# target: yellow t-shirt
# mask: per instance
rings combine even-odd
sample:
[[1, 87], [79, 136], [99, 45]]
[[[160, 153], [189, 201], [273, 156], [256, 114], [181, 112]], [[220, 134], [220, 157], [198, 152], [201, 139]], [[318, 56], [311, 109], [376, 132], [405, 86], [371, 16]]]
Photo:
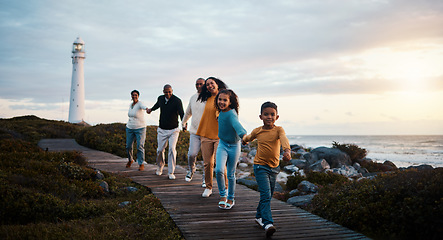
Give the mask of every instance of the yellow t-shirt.
[[279, 165], [280, 147], [280, 143], [282, 147], [283, 145], [283, 150], [290, 149], [289, 141], [287, 137], [283, 128], [279, 126], [275, 126], [271, 129], [263, 129], [263, 127], [259, 127], [254, 129], [250, 134], [244, 137], [244, 140], [247, 142], [257, 139], [258, 146], [256, 155], [254, 159], [254, 164], [263, 165], [267, 165], [273, 168], [277, 167]]
[[218, 127], [217, 114], [217, 110], [214, 104], [215, 96], [212, 96], [208, 98], [206, 102], [204, 111], [202, 115], [196, 135], [203, 137], [204, 137], [215, 140], [218, 139]]

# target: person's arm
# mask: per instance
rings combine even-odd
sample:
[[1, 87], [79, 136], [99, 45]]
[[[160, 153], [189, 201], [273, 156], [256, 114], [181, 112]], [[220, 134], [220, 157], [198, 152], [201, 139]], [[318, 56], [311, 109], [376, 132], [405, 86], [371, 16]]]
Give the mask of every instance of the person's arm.
[[283, 148], [284, 152], [283, 156], [283, 160], [287, 161], [291, 160], [291, 151], [289, 141], [287, 137], [283, 128], [280, 128], [279, 135], [280, 142]]
[[252, 141], [256, 138], [256, 134], [258, 129], [257, 128], [255, 129], [250, 133], [252, 134], [247, 135], [245, 134], [242, 138], [242, 144], [245, 145]]
[[181, 99], [177, 97], [178, 103], [177, 102], [178, 106], [178, 114], [179, 114], [182, 121], [183, 123], [184, 113], [183, 107]]
[[186, 124], [189, 119], [191, 118], [192, 114], [192, 113], [191, 103], [192, 97], [190, 101], [185, 112], [185, 114], [182, 121], [182, 126], [184, 130], [186, 128]]
[[239, 121], [237, 115], [233, 113], [232, 115], [231, 113], [230, 120], [232, 125], [234, 129], [238, 136], [242, 139], [245, 134], [247, 134], [247, 132], [243, 127]]
[[147, 109], [147, 113], [149, 114], [153, 111], [157, 110], [160, 106], [160, 102], [159, 104], [160, 100], [160, 96], [157, 100], [157, 101], [151, 109]]

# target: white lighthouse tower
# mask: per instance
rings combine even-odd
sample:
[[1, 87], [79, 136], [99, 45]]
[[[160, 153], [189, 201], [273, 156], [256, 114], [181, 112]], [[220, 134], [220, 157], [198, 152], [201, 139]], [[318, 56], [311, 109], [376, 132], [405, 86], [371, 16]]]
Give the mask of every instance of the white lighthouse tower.
[[83, 40], [79, 37], [73, 42], [72, 56], [72, 60], [73, 68], [72, 73], [71, 90], [70, 95], [69, 122], [72, 123], [84, 123], [84, 114], [85, 116], [84, 105], [85, 94], [84, 85], [84, 70], [85, 48], [85, 44]]

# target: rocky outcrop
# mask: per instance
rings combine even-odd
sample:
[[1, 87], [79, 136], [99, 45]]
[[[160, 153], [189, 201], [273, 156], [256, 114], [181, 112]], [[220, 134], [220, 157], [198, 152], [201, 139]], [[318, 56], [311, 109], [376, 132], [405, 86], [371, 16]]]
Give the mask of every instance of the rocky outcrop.
[[350, 159], [349, 155], [348, 155], [340, 150], [335, 148], [320, 147], [316, 148], [310, 152], [303, 155], [304, 159], [306, 159], [310, 166], [320, 160], [325, 159], [330, 166], [331, 168], [335, 168], [340, 167], [344, 165], [351, 165], [352, 163], [351, 159]]

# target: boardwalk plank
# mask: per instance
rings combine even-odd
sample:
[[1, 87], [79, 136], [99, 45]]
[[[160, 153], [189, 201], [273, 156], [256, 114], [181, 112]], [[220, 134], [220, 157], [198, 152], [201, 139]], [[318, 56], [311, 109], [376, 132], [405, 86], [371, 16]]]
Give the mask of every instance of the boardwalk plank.
[[[162, 204], [183, 234], [186, 239], [265, 239], [265, 233], [254, 221], [256, 208], [259, 200], [259, 193], [242, 185], [236, 185], [236, 205], [230, 210], [223, 210], [218, 208], [219, 195], [217, 189], [217, 184], [214, 178], [213, 194], [208, 198], [200, 197], [204, 189], [201, 186], [201, 174], [197, 172], [192, 182], [184, 182], [186, 171], [183, 167], [177, 166], [175, 173], [177, 180], [168, 180], [166, 167], [163, 171], [163, 175], [159, 176], [155, 175], [156, 165], [146, 163], [144, 171], [138, 171], [138, 164], [134, 163], [131, 168], [125, 168], [127, 160], [111, 154], [86, 148], [79, 145], [72, 139], [44, 139], [39, 142], [39, 146], [50, 151], [70, 151], [74, 150], [82, 152], [91, 167], [104, 171], [113, 172], [129, 178], [138, 183], [150, 188], [154, 195], [159, 198]], [[271, 205], [275, 225], [278, 230], [271, 239], [369, 239], [360, 234], [281, 201], [273, 199]]]

